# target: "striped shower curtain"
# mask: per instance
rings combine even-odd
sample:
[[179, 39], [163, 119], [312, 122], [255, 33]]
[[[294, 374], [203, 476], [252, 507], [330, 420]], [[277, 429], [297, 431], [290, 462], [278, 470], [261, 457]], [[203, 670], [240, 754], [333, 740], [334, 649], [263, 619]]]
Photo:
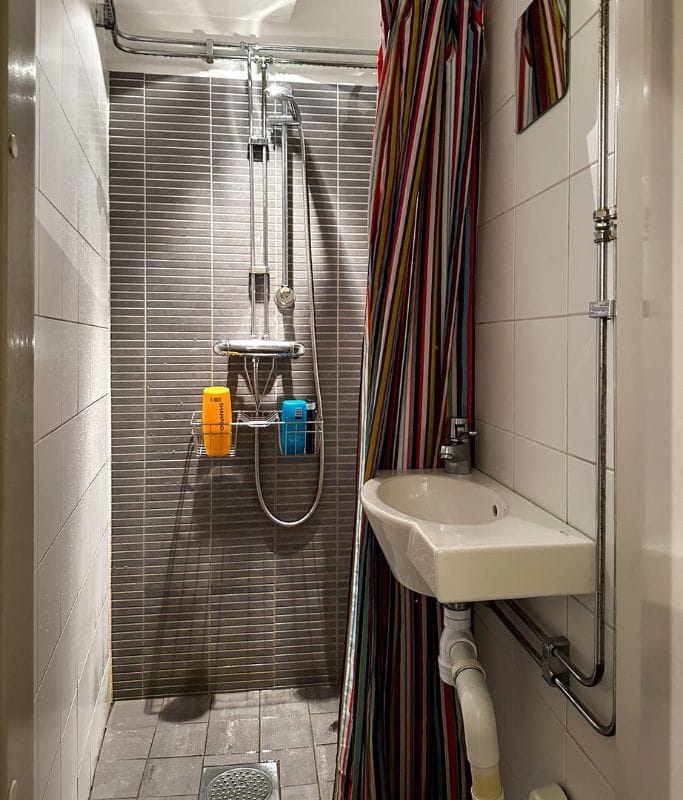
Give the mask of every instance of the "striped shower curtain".
[[[370, 246], [362, 397], [359, 481], [367, 481], [378, 469], [435, 467], [449, 415], [472, 416], [472, 287], [477, 212], [480, 122], [478, 90], [482, 50], [483, 0], [382, 0], [382, 37], [370, 204]], [[394, 578], [359, 507], [350, 588], [349, 623], [334, 798], [342, 800], [466, 800], [466, 780], [453, 690], [440, 682], [437, 662], [441, 610], [435, 601], [403, 588]]]

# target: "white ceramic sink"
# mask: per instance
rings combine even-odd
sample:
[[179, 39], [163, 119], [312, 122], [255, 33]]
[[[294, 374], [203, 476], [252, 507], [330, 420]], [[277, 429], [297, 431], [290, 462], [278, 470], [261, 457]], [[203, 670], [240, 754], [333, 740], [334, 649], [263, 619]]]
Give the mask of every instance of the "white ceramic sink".
[[415, 591], [435, 597], [442, 602], [459, 602], [589, 593], [593, 591], [596, 546], [592, 540], [530, 502], [477, 471], [468, 476], [449, 475], [440, 470], [410, 470], [401, 472], [382, 472], [364, 484], [361, 493], [362, 504], [376, 537], [395, 576], [402, 584]]

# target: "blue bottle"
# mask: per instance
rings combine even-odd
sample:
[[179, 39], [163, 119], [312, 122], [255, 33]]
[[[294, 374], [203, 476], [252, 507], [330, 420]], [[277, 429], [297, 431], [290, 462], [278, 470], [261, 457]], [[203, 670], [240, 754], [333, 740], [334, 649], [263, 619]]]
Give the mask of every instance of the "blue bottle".
[[285, 455], [300, 455], [305, 453], [306, 437], [307, 406], [305, 400], [284, 400], [282, 403], [280, 433], [281, 452]]

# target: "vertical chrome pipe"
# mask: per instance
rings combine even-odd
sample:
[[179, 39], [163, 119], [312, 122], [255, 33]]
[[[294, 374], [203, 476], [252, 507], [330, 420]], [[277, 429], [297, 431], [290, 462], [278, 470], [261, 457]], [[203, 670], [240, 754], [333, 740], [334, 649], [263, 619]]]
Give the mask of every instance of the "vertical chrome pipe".
[[607, 499], [607, 424], [608, 420], [607, 397], [608, 369], [608, 324], [612, 316], [612, 304], [609, 297], [608, 262], [608, 250], [612, 237], [613, 220], [609, 206], [609, 18], [610, 0], [600, 0], [598, 112], [598, 162], [597, 209], [594, 216], [597, 251], [597, 302], [591, 305], [590, 315], [596, 318], [596, 371], [597, 381], [596, 404], [596, 465], [595, 469], [596, 555], [594, 650], [593, 670], [588, 673], [582, 670], [562, 651], [555, 651], [556, 657], [579, 683], [588, 687], [595, 686], [602, 680], [605, 669], [606, 581]]
[[[288, 126], [286, 120], [283, 119], [281, 126], [281, 139], [282, 181], [281, 187], [282, 197], [282, 229], [281, 233], [282, 251], [281, 285], [290, 287], [289, 252], [289, 165], [288, 142]], [[282, 102], [282, 116], [286, 118], [287, 110], [287, 104], [284, 99]]]
[[248, 123], [249, 127], [248, 138], [248, 157], [250, 204], [250, 248], [249, 283], [251, 323], [250, 330], [251, 336], [256, 336], [255, 306], [256, 302], [255, 292], [256, 286], [253, 268], [255, 263], [255, 213], [254, 168], [253, 148], [252, 144], [253, 134], [253, 79], [252, 75], [253, 59], [252, 49], [247, 49], [247, 86], [248, 108]]
[[[607, 510], [607, 422], [608, 330], [609, 318], [600, 316], [597, 320], [597, 401], [596, 414], [597, 426], [596, 449], [596, 513], [597, 573], [595, 609], [596, 619], [595, 644], [595, 674], [599, 681], [604, 672], [605, 654], [605, 609]], [[609, 217], [609, 113], [609, 0], [601, 0], [600, 9], [599, 81], [598, 102], [599, 112], [598, 129], [598, 214]], [[602, 236], [597, 244], [597, 300], [602, 304], [609, 300], [608, 274], [608, 258], [609, 236]]]
[[261, 59], [260, 65], [261, 89], [260, 95], [261, 99], [261, 127], [262, 181], [262, 197], [263, 265], [265, 269], [263, 276], [264, 326], [263, 334], [265, 338], [269, 336], [270, 277], [268, 269], [268, 162], [267, 125], [267, 97], [266, 93], [267, 83], [267, 63], [265, 59]]

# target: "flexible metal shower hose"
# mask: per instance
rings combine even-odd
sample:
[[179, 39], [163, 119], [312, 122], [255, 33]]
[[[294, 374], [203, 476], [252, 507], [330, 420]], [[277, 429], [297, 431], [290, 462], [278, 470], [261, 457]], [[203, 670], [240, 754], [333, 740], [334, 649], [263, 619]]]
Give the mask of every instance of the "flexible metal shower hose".
[[308, 272], [309, 316], [314, 381], [318, 413], [318, 417], [321, 422], [319, 456], [319, 474], [316, 495], [310, 508], [302, 517], [290, 521], [280, 519], [271, 512], [263, 496], [260, 473], [260, 430], [255, 427], [255, 481], [259, 503], [263, 511], [269, 519], [281, 527], [290, 528], [300, 526], [310, 519], [318, 508], [322, 493], [324, 481], [325, 451], [324, 446], [324, 416], [318, 364], [313, 265], [310, 220], [310, 213], [308, 197], [305, 140], [302, 123], [298, 122], [298, 128], [301, 145], [301, 169], [303, 188], [303, 200], [305, 231], [305, 248]]

